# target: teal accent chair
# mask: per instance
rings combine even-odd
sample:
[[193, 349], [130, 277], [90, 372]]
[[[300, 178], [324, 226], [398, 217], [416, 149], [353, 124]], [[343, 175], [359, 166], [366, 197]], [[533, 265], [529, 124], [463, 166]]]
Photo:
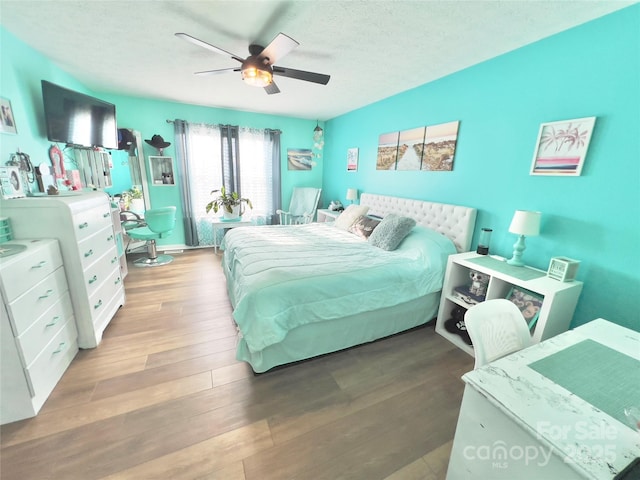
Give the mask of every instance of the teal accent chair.
[[173, 257], [165, 254], [157, 255], [156, 240], [170, 236], [175, 226], [176, 216], [176, 206], [170, 206], [147, 210], [144, 212], [144, 219], [145, 225], [127, 230], [126, 233], [130, 238], [138, 240], [144, 240], [147, 242], [148, 256], [138, 259], [134, 261], [134, 266], [141, 267], [153, 267], [167, 264], [173, 261]]

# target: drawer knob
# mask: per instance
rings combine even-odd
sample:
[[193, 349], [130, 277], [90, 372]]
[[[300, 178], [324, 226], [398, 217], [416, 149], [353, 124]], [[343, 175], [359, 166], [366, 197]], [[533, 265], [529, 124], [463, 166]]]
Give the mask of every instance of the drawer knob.
[[94, 253], [92, 249], [91, 249], [85, 253], [84, 256], [85, 258], [90, 256]]
[[103, 218], [106, 218], [110, 216], [110, 213], [104, 213], [103, 216]]
[[45, 266], [47, 262], [46, 261], [42, 261], [37, 264], [32, 266], [31, 268], [34, 269], [41, 268]]
[[114, 283], [116, 285], [117, 285], [121, 282], [121, 278], [119, 276]]
[[79, 225], [79, 229], [83, 229], [88, 227], [88, 222], [83, 222], [83, 223]]
[[60, 319], [60, 317], [59, 316], [55, 316], [50, 323], [46, 324], [46, 328], [47, 327], [55, 326], [58, 322]]
[[114, 237], [112, 236], [114, 235], [110, 235], [107, 239], [107, 241], [112, 241]]
[[62, 352], [65, 346], [65, 342], [61, 342], [58, 346], [58, 348], [54, 351], [51, 353], [54, 355]]
[[100, 301], [98, 303], [94, 305], [94, 309], [97, 309], [102, 306], [102, 300], [98, 300]]
[[37, 297], [40, 299], [44, 299], [50, 297], [54, 292], [54, 290], [50, 289], [48, 290], [47, 290], [45, 294], [41, 296]]
[[118, 262], [118, 258], [116, 257], [114, 257], [111, 261], [112, 264], [116, 262], [117, 260]]
[[88, 283], [91, 284], [92, 284], [97, 281], [97, 276], [95, 275], [90, 279], [89, 279]]

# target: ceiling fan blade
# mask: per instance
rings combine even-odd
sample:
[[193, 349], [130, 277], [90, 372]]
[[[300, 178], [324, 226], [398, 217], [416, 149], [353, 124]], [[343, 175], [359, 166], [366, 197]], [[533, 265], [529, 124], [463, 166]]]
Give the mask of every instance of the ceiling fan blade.
[[264, 88], [265, 92], [270, 95], [280, 93], [280, 91], [278, 87], [275, 83], [276, 82], [273, 82], [265, 87]]
[[329, 82], [330, 76], [328, 75], [305, 71], [299, 70], [283, 67], [279, 67], [273, 66], [273, 74], [296, 79], [320, 84], [325, 85]]
[[242, 70], [239, 68], [228, 68], [224, 69], [220, 69], [196, 72], [193, 74], [202, 76], [220, 74], [232, 72], [239, 72]]
[[299, 43], [290, 37], [280, 32], [262, 51], [259, 55], [259, 58], [268, 58], [268, 62], [271, 66], [277, 61], [289, 53], [299, 45]]
[[176, 36], [196, 45], [214, 52], [223, 55], [227, 56], [242, 63], [244, 59], [222, 49], [205, 42], [189, 35], [185, 33], [175, 33], [175, 37]]

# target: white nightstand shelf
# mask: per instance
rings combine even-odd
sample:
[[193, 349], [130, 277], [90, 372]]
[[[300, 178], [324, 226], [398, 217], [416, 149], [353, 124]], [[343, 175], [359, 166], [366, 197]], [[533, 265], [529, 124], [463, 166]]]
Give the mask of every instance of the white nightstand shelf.
[[544, 297], [537, 321], [532, 331], [532, 340], [536, 343], [568, 330], [582, 289], [582, 281], [563, 282], [547, 277], [546, 272], [528, 267], [513, 267], [500, 260], [470, 252], [466, 252], [449, 256], [436, 323], [436, 332], [473, 356], [473, 347], [466, 344], [458, 334], [448, 332], [445, 328], [445, 321], [450, 318], [453, 307], [460, 306], [467, 309], [472, 306], [453, 295], [454, 288], [470, 283], [469, 270], [476, 270], [490, 276], [486, 299], [506, 298], [513, 287], [519, 287]]
[[340, 215], [341, 211], [335, 211], [327, 209], [317, 209], [317, 222], [320, 223], [329, 222], [333, 222]]

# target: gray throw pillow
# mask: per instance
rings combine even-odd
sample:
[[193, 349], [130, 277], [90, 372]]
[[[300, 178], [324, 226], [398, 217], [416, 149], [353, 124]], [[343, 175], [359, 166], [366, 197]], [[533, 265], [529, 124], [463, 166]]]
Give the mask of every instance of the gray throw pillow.
[[379, 248], [390, 251], [395, 250], [416, 224], [415, 220], [407, 217], [403, 217], [393, 214], [389, 214], [384, 218], [371, 234], [368, 241], [373, 245]]

